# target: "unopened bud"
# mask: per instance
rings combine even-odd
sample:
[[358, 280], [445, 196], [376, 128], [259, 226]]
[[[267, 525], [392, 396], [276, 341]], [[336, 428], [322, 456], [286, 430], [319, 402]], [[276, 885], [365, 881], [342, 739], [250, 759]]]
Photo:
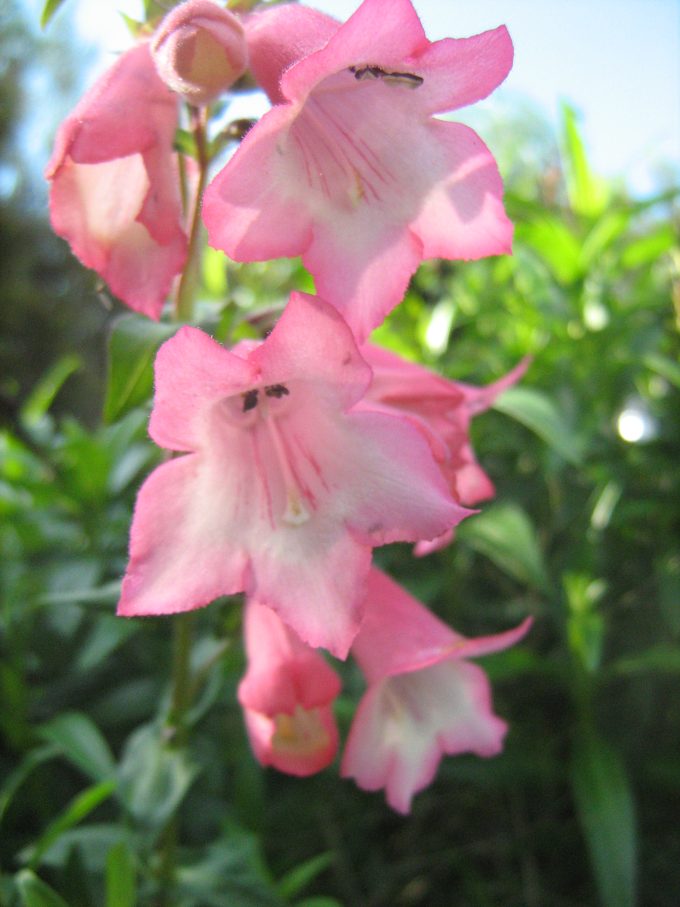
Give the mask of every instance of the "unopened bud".
[[234, 15], [210, 0], [188, 0], [169, 13], [162, 21], [151, 43], [151, 50], [159, 75], [172, 90], [180, 94], [190, 103], [197, 106], [208, 104], [237, 81], [247, 67], [247, 46], [242, 26]]

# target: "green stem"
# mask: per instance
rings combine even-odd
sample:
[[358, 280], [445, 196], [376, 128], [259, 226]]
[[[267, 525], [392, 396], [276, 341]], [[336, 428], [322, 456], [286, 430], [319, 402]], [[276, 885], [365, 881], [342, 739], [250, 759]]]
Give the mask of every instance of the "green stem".
[[191, 107], [190, 112], [197, 155], [198, 175], [191, 217], [186, 263], [178, 284], [175, 299], [175, 316], [177, 320], [190, 322], [193, 316], [195, 288], [202, 244], [202, 229], [201, 212], [202, 198], [207, 180], [209, 159], [206, 131], [206, 110]]
[[[173, 653], [171, 703], [166, 725], [168, 741], [167, 745], [175, 749], [184, 749], [188, 743], [188, 731], [187, 716], [192, 700], [193, 688], [190, 663], [191, 649], [193, 634], [193, 612], [176, 615], [173, 619]], [[176, 862], [179, 833], [178, 815], [176, 814], [171, 817], [163, 831], [160, 844], [159, 891], [156, 903], [158, 907], [169, 907], [173, 902], [172, 892], [175, 884]]]

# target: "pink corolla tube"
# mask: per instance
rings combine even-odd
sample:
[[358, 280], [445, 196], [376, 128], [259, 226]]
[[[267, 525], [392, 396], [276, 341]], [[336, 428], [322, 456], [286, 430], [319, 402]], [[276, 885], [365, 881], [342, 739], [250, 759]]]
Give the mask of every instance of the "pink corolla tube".
[[521, 640], [531, 625], [530, 617], [512, 631], [469, 640], [449, 628], [389, 577], [374, 568], [369, 577], [365, 619], [351, 649], [369, 685], [358, 707], [342, 759], [341, 772], [344, 777], [353, 778], [362, 789], [373, 791], [385, 788], [387, 801], [396, 811], [408, 814], [414, 794], [431, 784], [442, 756], [470, 752], [486, 758], [500, 753], [508, 725], [493, 713], [489, 680], [483, 670], [466, 659], [502, 650]]
[[203, 210], [210, 243], [240, 262], [299, 255], [314, 277], [318, 294], [341, 311], [360, 342], [403, 297], [410, 277], [424, 258], [473, 259], [511, 251], [512, 228], [502, 204], [502, 184], [494, 158], [479, 137], [468, 127], [435, 117], [485, 98], [506, 76], [513, 60], [513, 47], [505, 26], [470, 38], [428, 41], [410, 0], [366, 0], [345, 24], [308, 8], [291, 3], [253, 14], [245, 20], [252, 72], [276, 105], [250, 131], [240, 147], [206, 191]]
[[152, 438], [163, 448], [185, 454], [158, 466], [140, 490], [131, 527], [130, 558], [118, 611], [123, 616], [167, 614], [201, 607], [220, 595], [243, 592], [275, 610], [309, 646], [322, 646], [344, 659], [361, 621], [372, 547], [392, 542], [435, 538], [469, 514], [451, 495], [423, 434], [402, 416], [356, 407], [370, 382], [371, 370], [362, 358], [349, 328], [334, 309], [316, 298], [294, 293], [268, 339], [229, 351], [195, 328], [184, 327], [160, 348], [156, 361], [156, 391], [149, 429]]
[[244, 617], [244, 634], [248, 665], [247, 672], [239, 686], [238, 698], [243, 710], [247, 731], [254, 754], [260, 763], [292, 775], [305, 776], [318, 772], [333, 761], [338, 747], [338, 732], [331, 707], [341, 688], [339, 678], [319, 652], [309, 647], [269, 608], [251, 599], [247, 601]]
[[66, 239], [79, 260], [101, 276], [113, 293], [134, 310], [158, 320], [173, 280], [184, 266], [187, 242], [183, 225], [176, 156], [172, 148], [178, 117], [178, 99], [159, 78], [146, 41], [125, 52], [98, 80], [58, 129], [53, 153], [45, 172], [50, 184], [50, 216], [54, 232]]
[[[365, 398], [366, 405], [379, 405], [387, 411], [407, 416], [422, 429], [430, 441], [433, 453], [455, 499], [466, 507], [494, 497], [495, 486], [477, 461], [470, 439], [470, 424], [473, 417], [490, 408], [500, 394], [520, 380], [531, 362], [527, 357], [502, 378], [485, 387], [478, 387], [447, 379], [374, 344], [364, 344], [362, 354], [373, 370], [373, 380]], [[453, 539], [453, 529], [436, 540], [417, 542], [415, 554], [421, 556], [444, 547]]]

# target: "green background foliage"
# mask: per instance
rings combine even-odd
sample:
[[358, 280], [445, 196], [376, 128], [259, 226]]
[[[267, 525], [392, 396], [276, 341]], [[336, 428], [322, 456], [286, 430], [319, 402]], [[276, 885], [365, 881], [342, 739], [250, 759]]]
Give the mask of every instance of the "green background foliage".
[[[146, 437], [154, 352], [175, 328], [98, 306], [96, 278], [79, 270], [19, 189], [2, 197], [2, 233], [11, 264], [1, 272], [4, 338], [0, 351], [3, 427], [0, 437], [0, 646], [0, 904], [10, 907], [123, 907], [178, 904], [182, 907], [418, 907], [543, 907], [676, 907], [680, 890], [680, 846], [676, 805], [680, 791], [680, 551], [680, 343], [680, 258], [676, 191], [637, 201], [591, 172], [573, 111], [564, 108], [562, 136], [523, 136], [520, 118], [508, 123], [498, 150], [516, 236], [514, 256], [469, 263], [426, 262], [376, 340], [453, 378], [482, 385], [497, 379], [526, 355], [533, 359], [524, 380], [473, 423], [474, 448], [497, 488], [496, 498], [460, 526], [453, 547], [416, 561], [406, 545], [379, 550], [378, 561], [457, 629], [469, 636], [504, 630], [531, 613], [535, 627], [521, 646], [481, 660], [493, 683], [496, 709], [511, 725], [503, 754], [492, 760], [448, 757], [406, 820], [338, 776], [337, 766], [303, 781], [260, 769], [250, 754], [234, 692], [245, 666], [240, 641], [240, 600], [221, 600], [196, 613], [173, 639], [173, 619], [121, 620], [114, 616], [134, 495], [161, 455]], [[292, 287], [310, 289], [310, 280], [295, 261], [236, 267], [208, 249], [204, 257], [198, 321], [221, 341], [256, 335], [272, 322]], [[19, 52], [1, 79], [3, 149], [12, 152]], [[363, 683], [352, 663], [340, 667], [345, 683], [336, 714], [345, 735]], [[172, 691], [173, 647], [192, 644], [183, 704]], [[635, 444], [621, 438], [617, 421], [624, 410], [641, 413], [649, 433]], [[37, 40], [18, 28], [0, 32], [8, 51]], [[513, 152], [532, 142], [524, 167]]]

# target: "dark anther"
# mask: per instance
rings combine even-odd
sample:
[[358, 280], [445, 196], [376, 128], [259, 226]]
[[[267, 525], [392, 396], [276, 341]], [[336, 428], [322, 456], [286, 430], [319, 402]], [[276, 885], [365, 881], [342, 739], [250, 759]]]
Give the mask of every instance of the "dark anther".
[[258, 402], [258, 389], [251, 389], [242, 394], [243, 398], [243, 413], [247, 412], [255, 408]]
[[224, 132], [225, 136], [230, 139], [241, 141], [256, 122], [256, 120], [248, 118], [240, 118], [229, 123]]
[[416, 88], [423, 84], [423, 77], [407, 72], [390, 72], [374, 65], [365, 65], [360, 67], [356, 66], [349, 67], [349, 71], [353, 73], [356, 79], [360, 81], [371, 79], [375, 80], [382, 79], [385, 84], [392, 85], [400, 85], [411, 88]]
[[282, 384], [273, 384], [275, 385], [265, 386], [265, 394], [269, 397], [273, 397], [279, 399], [284, 396], [289, 395], [290, 392], [286, 386]]

